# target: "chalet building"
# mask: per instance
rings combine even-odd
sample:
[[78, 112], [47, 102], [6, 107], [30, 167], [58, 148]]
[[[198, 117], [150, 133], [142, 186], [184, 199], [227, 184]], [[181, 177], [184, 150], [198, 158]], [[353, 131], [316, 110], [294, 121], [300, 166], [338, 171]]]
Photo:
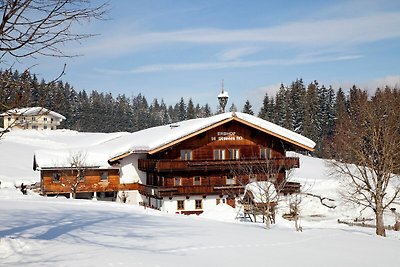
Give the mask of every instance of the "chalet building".
[[[234, 207], [243, 196], [246, 184], [258, 181], [267, 181], [274, 184], [280, 195], [300, 190], [300, 184], [287, 182], [286, 171], [299, 166], [299, 159], [295, 157], [287, 157], [285, 151], [313, 151], [315, 143], [309, 139], [272, 123], [248, 114], [236, 112], [220, 114], [207, 118], [200, 118], [147, 129], [120, 137], [88, 149], [88, 154], [98, 155], [91, 157], [101, 162], [86, 170], [87, 175], [92, 174], [85, 181], [85, 186], [80, 187], [78, 191], [91, 196], [98, 193], [113, 192], [114, 199], [132, 204], [149, 206], [169, 213], [198, 214], [220, 203], [226, 203]], [[62, 174], [60, 167], [43, 159], [52, 157], [36, 153], [34, 166], [41, 171], [42, 183], [42, 191], [44, 195], [63, 193], [71, 193], [67, 187], [61, 187], [66, 176]], [[102, 173], [108, 171], [108, 179], [102, 178]], [[105, 187], [105, 180], [109, 183]]]
[[47, 109], [42, 107], [30, 107], [26, 108], [22, 108], [12, 109], [0, 114], [1, 117], [3, 117], [3, 128], [9, 130], [21, 129], [50, 130], [55, 130], [59, 126], [62, 121], [66, 119], [64, 116], [56, 112]]

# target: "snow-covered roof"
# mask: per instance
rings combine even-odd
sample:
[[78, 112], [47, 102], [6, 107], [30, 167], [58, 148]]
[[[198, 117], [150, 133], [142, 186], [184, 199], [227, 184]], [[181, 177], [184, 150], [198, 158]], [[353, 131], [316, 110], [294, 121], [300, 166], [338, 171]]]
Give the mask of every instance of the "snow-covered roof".
[[246, 184], [245, 189], [244, 196], [247, 192], [251, 192], [253, 197], [252, 200], [256, 203], [264, 203], [269, 202], [276, 201], [277, 194], [275, 186], [273, 183], [266, 181], [255, 181], [257, 182], [253, 182]]
[[225, 91], [221, 92], [218, 96], [218, 98], [223, 97], [229, 97], [229, 96], [227, 91]]
[[62, 115], [56, 112], [48, 110], [48, 109], [41, 107], [28, 107], [24, 108], [19, 108], [11, 109], [5, 112], [0, 114], [0, 116], [6, 116], [15, 115], [28, 116], [47, 115], [49, 115], [57, 118], [61, 120], [65, 120], [66, 118]]
[[237, 112], [229, 112], [205, 118], [201, 118], [184, 121], [168, 125], [154, 127], [132, 133], [116, 133], [108, 138], [104, 138], [96, 142], [91, 142], [87, 140], [84, 144], [79, 141], [79, 145], [74, 146], [69, 149], [43, 150], [35, 151], [35, 156], [36, 164], [41, 168], [61, 167], [66, 166], [68, 158], [75, 153], [85, 153], [86, 157], [86, 166], [103, 167], [109, 166], [107, 160], [114, 161], [134, 153], [155, 153], [177, 142], [184, 140], [209, 129], [225, 123], [232, 120], [235, 120], [259, 129], [295, 145], [310, 150], [316, 145], [312, 140], [272, 123], [248, 114]]
[[168, 125], [160, 126], [147, 129], [130, 134], [132, 135], [123, 136], [118, 140], [119, 146], [117, 144], [116, 148], [120, 147], [111, 159], [115, 159], [133, 153], [153, 152], [158, 149], [163, 148], [168, 145], [206, 129], [211, 126], [230, 120], [236, 120], [257, 128], [287, 141], [288, 142], [308, 150], [314, 150], [315, 142], [301, 135], [279, 126], [275, 124], [249, 114], [237, 112], [229, 112], [205, 118], [201, 118], [184, 121]]
[[34, 169], [40, 169], [63, 168], [69, 168], [73, 162], [73, 157], [81, 157], [82, 167], [98, 168], [102, 169], [111, 168], [107, 162], [109, 156], [106, 154], [90, 150], [40, 150], [36, 150], [34, 157]]
[[[34, 151], [34, 167], [38, 169], [61, 168], [70, 166], [71, 161], [71, 157], [80, 154], [83, 156], [85, 167], [100, 168], [110, 168], [108, 161], [114, 151], [113, 147], [118, 143], [119, 138], [128, 135], [130, 137], [131, 133], [122, 132], [116, 133], [82, 133], [66, 130], [57, 130], [42, 134], [47, 141], [43, 145], [47, 149], [38, 149]], [[58, 135], [57, 142], [51, 141]], [[39, 142], [38, 145], [43, 144]]]

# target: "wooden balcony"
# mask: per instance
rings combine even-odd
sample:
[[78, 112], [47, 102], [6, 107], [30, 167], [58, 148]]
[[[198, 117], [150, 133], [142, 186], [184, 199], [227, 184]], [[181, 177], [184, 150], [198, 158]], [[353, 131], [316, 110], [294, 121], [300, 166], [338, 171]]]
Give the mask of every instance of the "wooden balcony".
[[279, 169], [280, 168], [290, 169], [299, 167], [299, 158], [295, 157], [285, 157], [287, 158], [261, 159], [230, 160], [211, 160], [199, 161], [165, 160], [143, 159], [139, 159], [138, 166], [141, 171], [160, 173], [167, 173], [183, 171], [187, 172], [190, 171], [222, 171], [237, 170], [251, 166], [265, 170], [271, 168]]
[[203, 195], [203, 196], [210, 195], [236, 195], [244, 193], [244, 186], [236, 185], [219, 186], [207, 185], [186, 186], [164, 187], [159, 187], [139, 184], [139, 190], [140, 194], [154, 197], [158, 198], [178, 196], [182, 196]]
[[[93, 184], [87, 184], [83, 183], [78, 186], [77, 191], [78, 193], [93, 192], [112, 192], [118, 191], [139, 190], [139, 183], [119, 184], [114, 184], [106, 182]], [[60, 183], [53, 183], [51, 184], [42, 184], [42, 194], [54, 194], [71, 193], [71, 187]]]

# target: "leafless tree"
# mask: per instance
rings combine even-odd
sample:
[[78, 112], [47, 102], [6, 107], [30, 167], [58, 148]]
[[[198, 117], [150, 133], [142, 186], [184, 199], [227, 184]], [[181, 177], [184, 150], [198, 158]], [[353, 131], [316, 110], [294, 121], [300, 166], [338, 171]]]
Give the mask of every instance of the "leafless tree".
[[338, 123], [336, 136], [334, 140], [335, 151], [333, 156], [336, 160], [332, 163], [337, 172], [341, 174], [344, 178], [342, 194], [347, 200], [363, 207], [372, 209], [375, 215], [376, 223], [376, 235], [385, 236], [385, 230], [383, 218], [384, 211], [399, 197], [400, 193], [400, 145], [400, 100], [398, 92], [389, 90], [388, 88], [384, 91], [378, 91], [371, 100], [365, 99], [361, 99], [358, 101], [355, 109], [346, 121]]
[[[79, 42], [92, 36], [95, 34], [76, 32], [74, 27], [94, 19], [104, 19], [108, 9], [107, 3], [93, 5], [90, 0], [0, 0], [0, 9], [2, 16], [0, 23], [0, 63], [7, 63], [11, 66], [18, 60], [28, 57], [46, 56], [57, 57], [71, 57], [76, 55], [67, 54], [63, 50], [63, 46], [74, 41]], [[22, 106], [29, 106], [29, 102], [23, 101], [24, 96], [21, 95], [17, 97], [18, 103], [0, 103], [1, 109], [6, 110]], [[65, 72], [66, 65], [64, 64], [60, 74], [47, 84], [50, 84], [60, 79]], [[9, 129], [11, 126], [0, 131], [0, 139]]]
[[[290, 175], [284, 177], [286, 172], [281, 160], [269, 159], [257, 159], [253, 160], [238, 160], [235, 165], [232, 165], [231, 172], [236, 178], [236, 183], [246, 187], [245, 193], [242, 200], [240, 200], [243, 206], [245, 215], [252, 215], [255, 221], [257, 216], [262, 216], [264, 222], [267, 229], [271, 228], [271, 223], [275, 223], [275, 218], [276, 208], [281, 195], [289, 193], [285, 191], [289, 182], [288, 178]], [[293, 185], [297, 183], [290, 183]]]
[[74, 153], [70, 155], [66, 169], [62, 174], [61, 180], [62, 179], [64, 185], [69, 187], [71, 191], [72, 195], [72, 196], [75, 200], [78, 189], [80, 185], [84, 182], [86, 169], [86, 154], [83, 152], [79, 151]]
[[0, 0], [0, 9], [3, 13], [0, 25], [0, 63], [6, 56], [10, 56], [15, 60], [31, 56], [34, 57], [40, 55], [48, 56], [65, 57], [72, 56], [67, 54], [62, 50], [61, 46], [72, 41], [79, 41], [93, 36], [93, 34], [81, 33], [74, 33], [73, 30], [75, 25], [95, 19], [103, 19], [107, 9], [106, 4], [101, 4], [97, 6], [93, 6], [89, 0]]
[[290, 215], [293, 217], [291, 218], [295, 223], [295, 227], [296, 231], [300, 232], [302, 231], [302, 227], [300, 224], [301, 202], [302, 204], [304, 194], [297, 194], [297, 193], [290, 196], [289, 201]]

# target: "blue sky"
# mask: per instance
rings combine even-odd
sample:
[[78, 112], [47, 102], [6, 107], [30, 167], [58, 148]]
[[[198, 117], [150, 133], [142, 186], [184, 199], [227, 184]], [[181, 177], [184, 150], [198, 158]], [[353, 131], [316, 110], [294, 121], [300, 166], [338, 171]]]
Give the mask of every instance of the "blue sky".
[[202, 1], [156, 1], [148, 0], [134, 1], [110, 0], [110, 19], [82, 25], [76, 30], [100, 34], [81, 43], [70, 43], [63, 49], [72, 54], [84, 54], [79, 57], [68, 59], [39, 58], [16, 64], [17, 68], [34, 65], [31, 71], [49, 80], [58, 75], [64, 63], [68, 64], [64, 79], [77, 89], [96, 90], [115, 94], [123, 93], [129, 96], [143, 93], [149, 101], [156, 97], [171, 105], [177, 102], [182, 95], [187, 101], [191, 97], [195, 103], [209, 103], [215, 112], [217, 104], [216, 97], [220, 91], [222, 78], [230, 97], [228, 107], [233, 101], [240, 110], [248, 98], [257, 113], [266, 92], [275, 93], [281, 83], [287, 84], [299, 77], [307, 84], [316, 79], [322, 84], [331, 85], [336, 89], [340, 86], [347, 90], [353, 83], [370, 91], [383, 84], [400, 85], [400, 1], [265, 1], [232, 1], [224, 0]]

